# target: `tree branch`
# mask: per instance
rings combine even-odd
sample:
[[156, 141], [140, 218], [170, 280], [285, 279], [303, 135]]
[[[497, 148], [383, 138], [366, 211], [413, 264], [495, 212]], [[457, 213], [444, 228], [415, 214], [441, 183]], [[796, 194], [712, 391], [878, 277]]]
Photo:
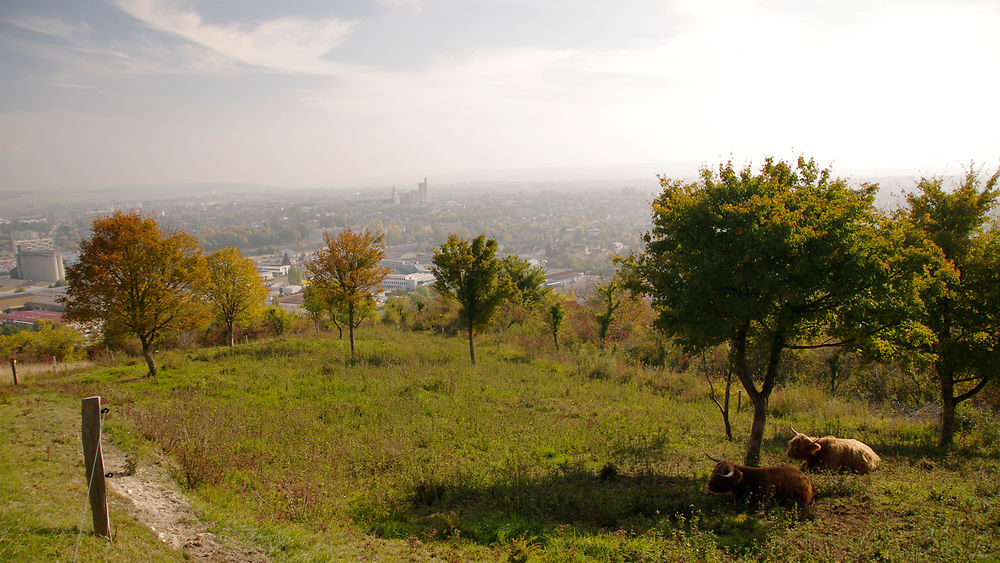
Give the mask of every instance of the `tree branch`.
[[788, 344], [784, 345], [784, 348], [789, 349], [800, 350], [817, 349], [831, 347], [836, 347], [850, 344], [856, 341], [856, 338], [850, 338], [835, 342], [827, 342], [810, 345]]
[[990, 378], [984, 376], [974, 387], [965, 393], [956, 397], [955, 398], [955, 404], [959, 403], [973, 396], [983, 389], [988, 382]]

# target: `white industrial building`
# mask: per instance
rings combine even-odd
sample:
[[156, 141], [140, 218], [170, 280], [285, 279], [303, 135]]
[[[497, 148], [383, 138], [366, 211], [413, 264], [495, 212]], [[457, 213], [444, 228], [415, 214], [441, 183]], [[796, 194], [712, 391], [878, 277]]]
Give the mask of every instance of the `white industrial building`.
[[384, 291], [402, 290], [407, 292], [414, 291], [417, 287], [426, 286], [433, 284], [436, 278], [432, 273], [413, 273], [409, 274], [389, 274], [381, 285]]

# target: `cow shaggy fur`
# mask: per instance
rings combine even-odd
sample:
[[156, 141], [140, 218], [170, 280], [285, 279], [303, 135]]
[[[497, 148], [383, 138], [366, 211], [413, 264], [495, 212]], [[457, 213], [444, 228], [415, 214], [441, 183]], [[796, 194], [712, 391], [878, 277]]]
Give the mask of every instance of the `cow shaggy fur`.
[[790, 440], [787, 454], [789, 458], [804, 460], [801, 467], [804, 470], [827, 470], [837, 472], [852, 472], [860, 474], [870, 473], [879, 467], [881, 458], [867, 445], [857, 440], [827, 436], [816, 439], [801, 433], [796, 432], [796, 436]]
[[740, 500], [748, 500], [755, 502], [772, 499], [776, 501], [793, 500], [801, 508], [812, 503], [815, 491], [811, 482], [800, 469], [787, 465], [767, 467], [752, 467], [737, 465], [728, 461], [719, 461], [715, 467], [709, 480], [708, 486], [711, 491], [720, 493], [731, 492], [734, 503]]

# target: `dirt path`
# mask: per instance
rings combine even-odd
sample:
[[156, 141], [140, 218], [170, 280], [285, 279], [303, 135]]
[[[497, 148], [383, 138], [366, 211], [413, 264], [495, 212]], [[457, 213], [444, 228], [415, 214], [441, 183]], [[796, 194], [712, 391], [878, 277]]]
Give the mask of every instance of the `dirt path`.
[[258, 549], [249, 549], [231, 542], [224, 546], [217, 537], [207, 531], [207, 525], [198, 519], [186, 498], [167, 474], [164, 465], [131, 467], [124, 453], [116, 447], [106, 442], [102, 445], [106, 473], [113, 474], [106, 481], [110, 490], [131, 502], [130, 513], [138, 521], [149, 527], [163, 541], [175, 549], [182, 549], [188, 558], [215, 561], [268, 561], [266, 554]]

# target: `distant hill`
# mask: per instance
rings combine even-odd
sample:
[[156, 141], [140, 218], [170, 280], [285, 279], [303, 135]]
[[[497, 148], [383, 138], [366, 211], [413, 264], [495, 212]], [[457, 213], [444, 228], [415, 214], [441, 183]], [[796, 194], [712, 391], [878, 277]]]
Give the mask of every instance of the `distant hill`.
[[55, 207], [101, 205], [118, 202], [124, 207], [128, 204], [184, 199], [192, 199], [240, 195], [259, 195], [270, 192], [276, 189], [264, 185], [247, 183], [185, 183], [183, 184], [160, 184], [97, 186], [1, 191], [0, 196], [4, 204], [5, 214], [24, 215], [40, 214], [50, 211]]

